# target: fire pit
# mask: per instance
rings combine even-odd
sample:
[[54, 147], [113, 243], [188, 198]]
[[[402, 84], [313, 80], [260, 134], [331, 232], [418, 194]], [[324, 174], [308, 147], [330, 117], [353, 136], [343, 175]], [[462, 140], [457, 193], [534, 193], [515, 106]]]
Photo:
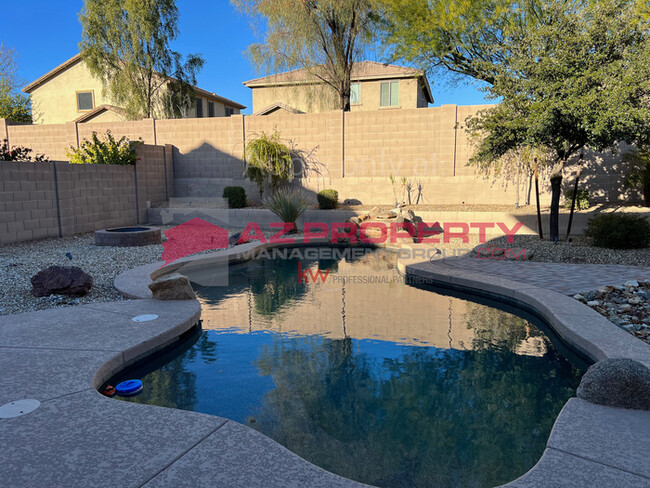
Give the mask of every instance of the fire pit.
[[133, 226], [129, 227], [124, 227], [105, 229], [99, 230], [95, 232], [95, 245], [100, 246], [113, 246], [120, 247], [141, 246], [161, 243], [161, 230], [155, 227], [141, 226]]

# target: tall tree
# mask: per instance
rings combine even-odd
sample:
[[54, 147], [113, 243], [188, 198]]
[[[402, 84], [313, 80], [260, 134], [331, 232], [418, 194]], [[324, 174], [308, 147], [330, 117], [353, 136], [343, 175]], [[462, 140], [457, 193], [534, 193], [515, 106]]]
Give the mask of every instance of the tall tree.
[[9, 90], [13, 91], [20, 88], [21, 80], [18, 78], [17, 73], [16, 54], [14, 48], [9, 48], [0, 43], [0, 80], [8, 86]]
[[83, 31], [80, 47], [85, 61], [93, 74], [102, 80], [104, 89], [116, 103], [125, 109], [129, 118], [134, 119], [146, 117], [178, 117], [194, 103], [192, 85], [196, 84], [196, 74], [205, 62], [199, 55], [191, 54], [184, 60], [181, 54], [171, 49], [170, 44], [178, 35], [178, 10], [173, 0], [86, 0], [84, 8], [80, 14]]
[[12, 121], [22, 123], [32, 123], [30, 99], [18, 91], [21, 81], [17, 74], [16, 54], [14, 48], [8, 48], [0, 43], [0, 117]]
[[295, 69], [305, 69], [315, 82], [331, 87], [338, 96], [340, 109], [350, 111], [351, 76], [354, 63], [359, 60], [373, 40], [373, 17], [375, 0], [230, 0], [234, 5], [252, 18], [255, 25], [264, 24], [267, 29], [263, 42], [250, 45], [249, 52], [252, 60], [260, 68], [273, 72]]
[[[491, 0], [487, 2], [461, 2], [449, 22], [437, 20], [431, 35], [423, 41], [418, 37], [424, 26], [407, 10], [392, 9], [388, 25], [389, 39], [418, 39], [416, 46], [423, 51], [419, 58], [429, 69], [440, 67], [485, 82], [487, 95], [502, 102], [470, 121], [469, 129], [480, 138], [473, 162], [485, 167], [493, 164], [510, 151], [523, 147], [547, 147], [550, 152], [552, 197], [550, 238], [557, 240], [559, 235], [558, 218], [563, 167], [571, 157], [586, 148], [602, 151], [616, 146], [618, 142], [643, 143], [650, 132], [650, 84], [650, 52], [647, 17], [641, 14], [641, 2], [618, 0], [591, 1], [585, 0], [559, 0], [554, 2]], [[406, 0], [413, 10], [424, 9], [431, 19], [434, 5], [442, 9], [437, 1], [424, 3]], [[396, 52], [414, 60], [418, 50], [399, 48]]]
[[28, 124], [32, 122], [30, 98], [22, 94], [12, 91], [10, 83], [1, 78], [0, 79], [0, 118], [6, 119], [15, 122]]

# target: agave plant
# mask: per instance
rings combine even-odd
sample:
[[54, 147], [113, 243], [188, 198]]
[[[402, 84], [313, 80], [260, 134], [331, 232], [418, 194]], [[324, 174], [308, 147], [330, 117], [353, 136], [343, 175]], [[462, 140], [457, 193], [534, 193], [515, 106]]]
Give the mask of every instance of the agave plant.
[[311, 207], [312, 203], [310, 197], [304, 190], [297, 188], [284, 187], [277, 190], [270, 196], [264, 199], [264, 205], [284, 222], [294, 224], [294, 233], [296, 230], [295, 222], [302, 214]]

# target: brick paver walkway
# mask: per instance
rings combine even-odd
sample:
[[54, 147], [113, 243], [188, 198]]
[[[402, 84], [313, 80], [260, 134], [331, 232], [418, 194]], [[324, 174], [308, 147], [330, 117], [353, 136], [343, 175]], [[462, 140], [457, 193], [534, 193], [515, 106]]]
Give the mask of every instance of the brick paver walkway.
[[465, 257], [459, 258], [448, 258], [438, 262], [468, 272], [473, 272], [497, 276], [548, 289], [568, 295], [573, 295], [579, 292], [593, 290], [605, 285], [618, 285], [630, 280], [650, 281], [650, 268], [620, 265], [576, 264], [531, 262], [527, 261], [504, 261], [476, 259]]

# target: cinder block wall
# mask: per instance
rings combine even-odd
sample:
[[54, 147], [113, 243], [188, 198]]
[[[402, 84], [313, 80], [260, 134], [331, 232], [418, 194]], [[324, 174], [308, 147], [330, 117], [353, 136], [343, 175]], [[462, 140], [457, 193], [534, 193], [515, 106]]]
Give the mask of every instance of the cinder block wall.
[[[532, 181], [528, 173], [495, 178], [477, 174], [474, 168], [467, 165], [474, 149], [464, 128], [467, 117], [489, 107], [488, 105], [466, 106], [447, 105], [441, 107], [417, 109], [385, 109], [373, 111], [344, 113], [340, 111], [310, 114], [276, 114], [272, 116], [236, 116], [224, 118], [158, 120], [148, 119], [140, 121], [26, 126], [8, 125], [0, 120], [0, 138], [5, 131], [12, 145], [25, 145], [54, 159], [64, 159], [66, 148], [86, 139], [95, 131], [102, 133], [110, 129], [115, 137], [125, 136], [168, 148], [163, 151], [168, 164], [166, 196], [221, 196], [223, 187], [230, 185], [244, 186], [251, 201], [259, 200], [256, 186], [243, 178], [245, 145], [253, 136], [278, 130], [284, 140], [307, 152], [313, 151], [319, 163], [318, 172], [298, 182], [309, 190], [337, 189], [341, 200], [354, 199], [366, 204], [390, 204], [395, 202], [394, 189], [401, 200], [401, 178], [405, 177], [415, 186], [422, 185], [421, 203], [448, 204], [524, 204], [531, 196]], [[639, 191], [626, 189], [623, 184], [625, 169], [620, 163], [622, 150], [615, 154], [587, 154], [580, 188], [588, 189], [594, 202], [613, 201], [642, 201]], [[540, 182], [543, 206], [550, 204], [550, 187], [547, 175], [542, 175]], [[571, 165], [565, 172], [564, 189], [573, 186], [577, 167]], [[397, 184], [392, 186], [389, 177], [395, 176]]]
[[138, 148], [139, 159], [135, 166], [97, 165], [75, 165], [60, 161], [44, 163], [14, 162], [0, 161], [0, 245], [50, 237], [64, 236], [93, 231], [102, 228], [146, 223], [147, 201], [156, 202], [167, 200], [171, 187], [167, 184], [173, 174], [165, 156], [165, 147], [144, 145]]

